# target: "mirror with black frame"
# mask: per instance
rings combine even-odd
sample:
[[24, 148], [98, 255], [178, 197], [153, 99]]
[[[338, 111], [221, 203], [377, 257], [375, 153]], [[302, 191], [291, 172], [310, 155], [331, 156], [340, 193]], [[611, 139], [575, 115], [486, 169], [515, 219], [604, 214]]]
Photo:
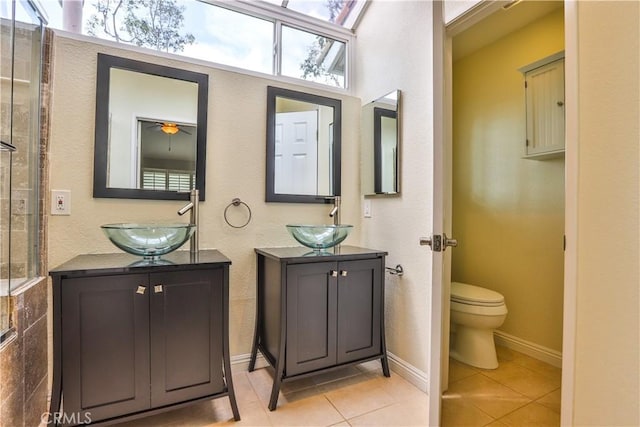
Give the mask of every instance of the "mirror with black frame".
[[189, 190], [198, 188], [201, 201], [205, 199], [205, 172], [208, 86], [208, 75], [99, 53], [97, 61], [96, 119], [95, 130], [94, 179], [93, 196], [97, 198], [122, 198], [176, 200], [187, 200]]
[[332, 197], [340, 195], [341, 181], [341, 100], [274, 87], [267, 87], [267, 154], [266, 177], [266, 202], [329, 203]]
[[362, 139], [362, 193], [367, 196], [382, 195], [398, 195], [400, 191], [400, 106], [401, 90], [395, 90], [363, 106], [362, 111], [362, 127], [361, 131]]

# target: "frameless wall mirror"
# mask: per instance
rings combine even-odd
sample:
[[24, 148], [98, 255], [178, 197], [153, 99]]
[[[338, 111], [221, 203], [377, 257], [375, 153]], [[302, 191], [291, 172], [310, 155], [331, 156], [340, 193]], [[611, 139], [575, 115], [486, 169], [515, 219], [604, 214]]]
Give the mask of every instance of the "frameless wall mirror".
[[201, 201], [205, 196], [205, 176], [208, 75], [98, 53], [96, 108], [94, 175], [94, 198], [188, 199], [188, 190], [198, 188]]
[[273, 87], [267, 87], [267, 135], [266, 202], [328, 203], [331, 197], [340, 195], [341, 135], [341, 100]]
[[401, 90], [395, 90], [363, 106], [362, 115], [362, 184], [363, 194], [368, 196], [375, 195], [396, 195], [400, 193], [400, 108]]

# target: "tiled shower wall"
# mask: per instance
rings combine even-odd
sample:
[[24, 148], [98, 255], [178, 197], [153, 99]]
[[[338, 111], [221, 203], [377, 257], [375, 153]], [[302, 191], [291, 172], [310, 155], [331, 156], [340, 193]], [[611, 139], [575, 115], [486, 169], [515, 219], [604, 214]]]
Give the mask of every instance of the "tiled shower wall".
[[[0, 427], [31, 427], [38, 426], [48, 410], [48, 281], [46, 277], [42, 277], [19, 289], [12, 295], [13, 317], [15, 332], [0, 348]], [[45, 276], [47, 271], [46, 220], [46, 212], [48, 189], [48, 160], [49, 98], [52, 32], [47, 29], [44, 36], [40, 114], [40, 138], [39, 147], [40, 175], [37, 183], [29, 183], [26, 176], [16, 175], [12, 184], [15, 189], [24, 189], [23, 201], [27, 202], [27, 192], [35, 186], [39, 187], [39, 209], [32, 213], [38, 217], [39, 227], [38, 234], [39, 256], [38, 275]], [[16, 54], [24, 53], [31, 54], [30, 49], [17, 49]], [[12, 275], [19, 274], [20, 268], [25, 268], [18, 265], [16, 270], [12, 269]], [[20, 199], [22, 193], [18, 192], [12, 195]], [[22, 232], [28, 232], [17, 224], [18, 229]], [[1, 110], [6, 111], [4, 104]], [[25, 204], [24, 209], [30, 208]]]

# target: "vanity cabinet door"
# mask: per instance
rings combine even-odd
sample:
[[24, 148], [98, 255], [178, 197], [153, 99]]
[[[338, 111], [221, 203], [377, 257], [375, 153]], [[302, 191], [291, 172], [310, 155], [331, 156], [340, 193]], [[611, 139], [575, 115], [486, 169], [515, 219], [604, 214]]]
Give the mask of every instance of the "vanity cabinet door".
[[334, 365], [336, 361], [337, 314], [337, 277], [332, 277], [332, 272], [337, 272], [337, 263], [333, 262], [314, 263], [291, 265], [287, 267], [286, 312], [286, 361], [285, 374], [289, 376], [312, 371]]
[[337, 290], [338, 311], [337, 348], [337, 363], [340, 364], [382, 354], [381, 338], [382, 270], [382, 263], [380, 259], [376, 259], [348, 261], [339, 263], [339, 278]]
[[151, 297], [151, 406], [157, 407], [210, 395], [224, 391], [225, 385], [222, 373], [223, 353], [223, 297], [224, 275], [223, 267], [214, 269], [149, 274]]
[[62, 288], [62, 367], [64, 374], [64, 413], [69, 414], [80, 414], [79, 419], [87, 417], [94, 421], [150, 408], [149, 387], [149, 294], [147, 274], [133, 274], [63, 279]]

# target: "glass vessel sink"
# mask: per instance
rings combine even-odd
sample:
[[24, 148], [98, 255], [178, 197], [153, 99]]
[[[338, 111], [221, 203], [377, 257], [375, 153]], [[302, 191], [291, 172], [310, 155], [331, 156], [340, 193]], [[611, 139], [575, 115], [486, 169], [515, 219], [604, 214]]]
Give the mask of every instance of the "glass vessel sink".
[[115, 224], [106, 224], [101, 226], [104, 233], [115, 246], [130, 254], [143, 256], [147, 260], [157, 260], [160, 256], [176, 250], [188, 240], [194, 232], [196, 227], [194, 224], [176, 223], [141, 224], [133, 223], [119, 223]]
[[340, 224], [342, 225], [304, 225], [294, 224], [285, 226], [294, 239], [304, 246], [314, 249], [317, 252], [336, 246], [346, 239], [353, 227], [352, 225]]

